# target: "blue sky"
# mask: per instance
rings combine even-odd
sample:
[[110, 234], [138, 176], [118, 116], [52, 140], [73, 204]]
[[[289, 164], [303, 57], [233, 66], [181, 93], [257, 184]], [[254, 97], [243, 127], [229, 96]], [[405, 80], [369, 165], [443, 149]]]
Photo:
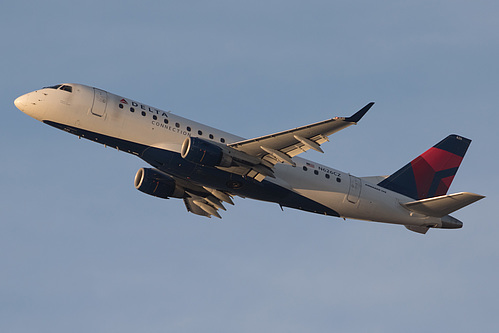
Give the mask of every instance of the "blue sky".
[[[3, 106], [0, 134], [3, 179], [0, 195], [0, 331], [5, 332], [291, 332], [329, 331], [352, 332], [492, 331], [497, 328], [498, 223], [496, 218], [498, 145], [496, 101], [498, 84], [498, 1], [253, 1], [249, 3], [234, 1], [87, 1], [76, 4], [66, 1], [19, 1], [3, 4], [0, 13], [0, 36], [3, 48], [0, 100]], [[23, 93], [60, 82], [75, 82], [95, 86], [249, 138], [339, 116], [348, 116], [370, 101], [377, 103], [359, 124], [333, 136], [323, 155], [309, 151], [305, 157], [359, 176], [390, 174], [448, 134], [456, 133], [474, 140], [450, 190], [480, 193], [488, 198], [453, 214], [465, 223], [462, 230], [432, 230], [423, 237], [402, 227], [324, 217], [238, 197], [220, 222], [188, 214], [181, 201], [151, 198], [133, 189], [133, 176], [145, 163], [135, 157], [82, 140], [39, 123], [14, 108], [13, 100]]]

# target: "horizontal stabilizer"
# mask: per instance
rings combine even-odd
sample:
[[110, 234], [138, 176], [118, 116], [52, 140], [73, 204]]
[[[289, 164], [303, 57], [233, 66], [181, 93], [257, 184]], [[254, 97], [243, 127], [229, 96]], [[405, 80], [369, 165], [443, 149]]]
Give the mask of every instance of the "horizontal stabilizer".
[[424, 215], [435, 217], [442, 217], [484, 198], [484, 196], [467, 192], [462, 192], [453, 194], [436, 197], [400, 204], [409, 210]]

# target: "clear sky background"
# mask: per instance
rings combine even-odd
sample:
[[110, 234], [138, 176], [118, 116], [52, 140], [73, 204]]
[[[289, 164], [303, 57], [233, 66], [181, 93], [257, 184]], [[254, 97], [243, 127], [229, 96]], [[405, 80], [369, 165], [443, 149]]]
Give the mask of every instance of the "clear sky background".
[[[0, 128], [1, 167], [0, 206], [0, 332], [241, 332], [497, 332], [499, 239], [497, 173], [498, 118], [499, 1], [218, 1], [18, 1], [5, 2], [0, 6], [1, 74], [0, 102], [2, 106]], [[474, 140], [450, 190], [481, 193], [488, 198], [453, 214], [465, 223], [462, 230], [431, 230], [423, 236], [397, 226], [326, 217], [241, 198], [224, 213], [221, 221], [188, 214], [181, 200], [158, 200], [133, 189], [134, 172], [147, 165], [137, 158], [70, 135], [39, 123], [16, 109], [12, 100], [24, 93], [61, 82], [74, 82], [95, 86], [248, 138], [267, 134], [338, 116], [349, 116], [370, 101], [377, 103], [359, 124], [334, 135], [323, 147], [326, 153], [308, 152], [302, 156], [359, 176], [390, 174], [452, 132]]]

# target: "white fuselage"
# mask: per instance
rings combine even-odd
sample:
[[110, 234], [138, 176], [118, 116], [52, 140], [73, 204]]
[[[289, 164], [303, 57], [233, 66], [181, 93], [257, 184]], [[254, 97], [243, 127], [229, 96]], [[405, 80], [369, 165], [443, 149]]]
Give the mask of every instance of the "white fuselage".
[[[228, 144], [242, 140], [242, 138], [159, 109], [91, 87], [70, 83], [71, 92], [58, 89], [46, 88], [21, 96], [15, 102], [17, 107], [33, 118], [80, 136], [138, 155], [131, 145], [114, 144], [116, 140], [154, 148], [179, 154], [184, 140], [189, 136], [201, 138], [219, 143]], [[334, 210], [340, 217], [416, 226], [425, 225], [441, 226], [441, 219], [413, 213], [400, 205], [413, 199], [386, 189], [368, 181], [338, 170], [298, 157], [293, 157], [296, 166], [285, 164], [275, 164], [275, 178], [267, 177], [266, 181]], [[205, 186], [199, 178], [196, 182], [201, 186]], [[270, 201], [280, 203], [279, 198]], [[95, 133], [99, 135], [95, 137], [88, 133]], [[243, 196], [253, 196], [242, 193]], [[208, 184], [212, 187], [217, 184]]]

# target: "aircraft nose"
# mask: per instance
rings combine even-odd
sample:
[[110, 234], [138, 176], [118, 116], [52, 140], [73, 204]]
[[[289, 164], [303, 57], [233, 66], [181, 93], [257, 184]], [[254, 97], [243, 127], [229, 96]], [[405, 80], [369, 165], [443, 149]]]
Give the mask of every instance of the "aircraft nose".
[[27, 105], [28, 105], [28, 94], [25, 94], [15, 99], [14, 103], [15, 105], [19, 110], [23, 111], [25, 110]]
[[18, 97], [14, 101], [15, 106], [21, 111], [29, 116], [41, 121], [43, 116], [44, 116], [45, 110], [44, 108], [40, 106], [41, 99], [38, 96], [37, 91], [31, 92]]

